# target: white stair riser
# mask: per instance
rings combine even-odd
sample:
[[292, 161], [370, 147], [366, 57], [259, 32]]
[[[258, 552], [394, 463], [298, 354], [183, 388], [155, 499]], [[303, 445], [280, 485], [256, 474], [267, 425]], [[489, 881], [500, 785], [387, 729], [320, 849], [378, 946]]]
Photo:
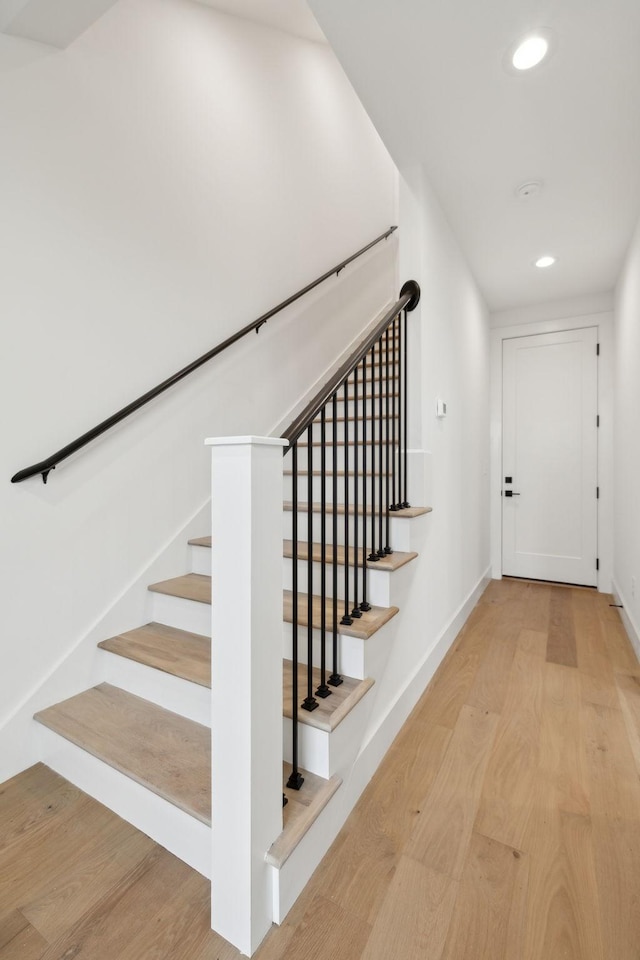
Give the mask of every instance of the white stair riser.
[[[379, 535], [379, 518], [376, 514], [375, 525], [372, 532], [372, 518], [370, 514], [366, 518], [366, 544], [368, 552], [371, 552], [372, 536], [375, 537], [375, 546], [378, 547]], [[298, 527], [297, 536], [300, 541], [308, 541], [309, 513], [305, 510], [298, 512]], [[322, 529], [321, 515], [319, 511], [313, 511], [311, 515], [312, 529], [312, 542], [321, 543]], [[293, 526], [292, 521], [292, 510], [286, 509], [283, 513], [283, 535], [285, 539], [292, 539]], [[337, 513], [337, 545], [344, 545], [345, 537], [346, 518], [344, 513]], [[333, 543], [334, 514], [330, 511], [325, 518], [325, 537], [327, 543]], [[353, 548], [355, 540], [356, 519], [355, 515], [350, 513], [348, 517], [349, 546]], [[357, 518], [358, 528], [358, 546], [362, 547], [365, 536], [364, 524], [365, 518], [360, 513]], [[383, 516], [383, 539], [386, 539], [386, 522]]]
[[45, 764], [146, 834], [204, 876], [210, 879], [211, 867], [211, 829], [207, 826], [130, 778], [54, 732], [38, 724], [42, 759]]
[[[395, 617], [369, 638], [365, 640], [354, 637], [338, 635], [338, 668], [340, 673], [356, 679], [364, 679], [368, 676], [378, 680], [382, 675], [382, 670], [392, 646], [398, 618]], [[298, 630], [298, 657], [300, 663], [307, 663], [307, 627], [300, 626]], [[292, 659], [292, 624], [283, 623], [283, 658]], [[313, 629], [312, 633], [313, 665], [319, 668], [321, 661], [321, 631]], [[325, 650], [327, 674], [333, 671], [333, 638], [330, 632], [327, 636]]]
[[211, 636], [211, 605], [195, 601], [152, 592], [151, 597], [152, 620], [176, 628], [206, 636]]
[[[408, 551], [412, 548], [406, 544], [410, 543], [410, 524], [417, 521], [404, 518], [391, 516], [389, 526], [389, 545], [393, 550]], [[298, 511], [298, 541], [308, 542], [308, 512]], [[321, 513], [312, 512], [312, 542], [319, 543], [321, 539]], [[292, 510], [284, 510], [283, 515], [283, 539], [292, 539]], [[339, 513], [337, 520], [338, 545], [344, 545], [345, 535], [345, 516]], [[333, 514], [328, 514], [325, 521], [325, 535], [327, 543], [333, 543]], [[349, 545], [354, 546], [355, 516], [350, 515], [348, 519]], [[371, 550], [372, 529], [371, 516], [368, 516], [366, 529], [367, 549]], [[375, 532], [374, 530], [376, 550], [379, 545], [379, 517], [376, 515]], [[359, 516], [359, 546], [363, 544], [363, 516]], [[383, 537], [383, 548], [386, 544], [386, 517], [383, 517], [382, 531]]]
[[[298, 754], [300, 767], [327, 779], [335, 774], [346, 774], [356, 757], [371, 711], [375, 689], [373, 687], [355, 706], [339, 725], [329, 733], [302, 722], [298, 722]], [[285, 761], [291, 762], [292, 736], [292, 720], [283, 718], [283, 748]]]
[[110, 652], [99, 649], [98, 654], [100, 675], [103, 680], [166, 709], [203, 725], [211, 727], [211, 689]]
[[[345, 459], [345, 448], [348, 454], [348, 468], [351, 472], [354, 468], [354, 452], [352, 447], [338, 446], [336, 450], [336, 461], [338, 470], [344, 469]], [[367, 469], [371, 470], [372, 454], [375, 455], [376, 470], [379, 470], [379, 451], [378, 444], [368, 443], [367, 448]], [[298, 470], [308, 470], [308, 448], [304, 446], [298, 446]], [[313, 454], [312, 465], [312, 470], [321, 470], [321, 446], [315, 446], [311, 449]], [[331, 470], [333, 466], [333, 449], [331, 445], [326, 448], [325, 465], [327, 470]], [[291, 460], [287, 457], [283, 469], [292, 470]], [[363, 459], [359, 452], [358, 461], [360, 470], [362, 470]], [[386, 448], [385, 446], [384, 463], [386, 463]]]
[[[368, 505], [374, 500], [379, 503], [379, 474], [375, 478], [371, 476], [366, 476], [366, 499]], [[297, 487], [298, 491], [298, 501], [303, 502], [308, 502], [308, 477], [299, 475]], [[318, 476], [312, 476], [312, 500], [320, 504], [322, 493], [322, 478]], [[345, 503], [345, 476], [337, 476], [337, 494], [334, 502]], [[327, 504], [334, 503], [333, 488], [333, 476], [329, 473], [325, 480], [325, 496]], [[284, 499], [288, 501], [293, 499], [293, 479], [291, 475], [284, 475]], [[364, 502], [365, 493], [362, 470], [362, 461], [359, 465], [360, 474], [358, 485], [358, 501], [361, 506]], [[351, 504], [355, 503], [355, 477], [349, 475], [347, 495]], [[390, 477], [389, 490], [389, 499], [393, 502], [393, 486]], [[386, 477], [383, 476], [383, 497], [386, 501]], [[396, 481], [396, 500], [399, 496], [398, 480]], [[368, 461], [366, 470], [370, 471], [371, 465]], [[375, 479], [375, 483], [372, 497], [372, 483]], [[350, 472], [355, 467], [350, 462]], [[315, 469], [320, 469], [318, 464]]]
[[[368, 674], [363, 673], [365, 660], [364, 645], [368, 641], [338, 636], [338, 668], [340, 672], [357, 679], [364, 679]], [[307, 627], [299, 626], [298, 631], [298, 657], [300, 663], [307, 663], [307, 652], [308, 648]], [[283, 658], [292, 660], [292, 624], [284, 622], [283, 627]], [[313, 629], [312, 633], [313, 665], [319, 668], [321, 661], [321, 631]], [[333, 671], [333, 642], [332, 635], [329, 631], [326, 636], [325, 655], [328, 675]], [[351, 654], [346, 658], [343, 652], [347, 647]]]
[[[379, 415], [379, 404], [378, 383], [376, 379], [375, 390], [375, 396], [373, 400], [370, 396], [365, 400], [362, 399], [363, 391], [361, 381], [358, 390], [358, 395], [359, 399], [357, 408], [361, 418], [364, 414], [377, 419]], [[345, 409], [347, 416], [354, 416], [355, 402], [351, 398], [345, 408], [342, 392], [340, 390], [340, 398], [337, 403], [337, 416], [340, 418], [345, 416]], [[396, 414], [400, 413], [400, 399], [397, 395], [395, 399], [396, 407]], [[393, 412], [393, 390], [391, 390], [389, 398], [390, 407], [390, 411]], [[333, 414], [331, 403], [327, 409], [327, 419], [332, 418]], [[386, 393], [383, 393], [383, 412], [386, 412]], [[326, 424], [326, 430], [330, 432], [331, 424]], [[370, 384], [368, 384], [367, 394], [371, 394]], [[350, 390], [350, 396], [353, 396], [353, 390]]]
[[[367, 568], [366, 572], [367, 584], [367, 600], [371, 605], [386, 606], [391, 605], [390, 597], [392, 574], [388, 571], [378, 571]], [[298, 593], [306, 593], [308, 584], [308, 564], [306, 560], [298, 560]], [[284, 558], [283, 581], [285, 590], [292, 590], [293, 564], [291, 558]], [[312, 562], [313, 582], [312, 594], [320, 596], [321, 592], [321, 576], [322, 564]], [[345, 592], [345, 566], [337, 565], [338, 585], [337, 595], [340, 600], [344, 600]], [[333, 597], [333, 568], [331, 564], [326, 564], [325, 596]], [[350, 566], [349, 571], [349, 597], [352, 604], [354, 599], [355, 572]], [[358, 600], [361, 601], [363, 596], [362, 568], [358, 567]]]
[[[389, 441], [393, 438], [394, 425], [393, 410], [391, 405], [387, 418], [386, 401], [383, 401], [382, 416], [380, 414], [377, 401], [372, 414], [370, 407], [365, 416], [358, 414], [357, 421], [353, 419], [355, 415], [351, 404], [349, 411], [349, 420], [339, 420], [335, 425], [335, 434], [338, 441], [342, 441], [347, 436], [352, 442], [355, 438], [357, 425], [357, 433], [360, 447], [364, 439], [379, 441], [381, 423], [383, 442], [387, 442], [387, 420], [389, 424]], [[325, 436], [328, 452], [332, 447], [334, 432], [334, 423], [327, 423], [325, 427]], [[322, 437], [322, 426], [319, 422], [312, 425], [312, 436], [314, 441], [320, 441]], [[303, 468], [302, 458], [307, 456], [306, 451], [302, 454], [303, 448], [299, 447], [299, 469]], [[396, 439], [399, 443], [399, 423], [396, 410], [395, 427]], [[306, 432], [299, 438], [299, 442], [309, 440]], [[320, 447], [316, 447], [317, 458], [320, 462]], [[359, 449], [358, 458], [362, 461], [362, 453]], [[367, 451], [367, 459], [370, 460], [370, 455]]]
[[190, 545], [190, 572], [200, 574], [207, 576], [211, 576], [211, 548], [195, 545]]
[[[324, 778], [329, 778], [330, 758], [330, 742], [331, 734], [305, 724], [299, 724], [298, 735], [299, 765], [310, 772]], [[283, 717], [283, 757], [286, 762], [291, 762], [292, 758], [291, 751], [291, 720]]]

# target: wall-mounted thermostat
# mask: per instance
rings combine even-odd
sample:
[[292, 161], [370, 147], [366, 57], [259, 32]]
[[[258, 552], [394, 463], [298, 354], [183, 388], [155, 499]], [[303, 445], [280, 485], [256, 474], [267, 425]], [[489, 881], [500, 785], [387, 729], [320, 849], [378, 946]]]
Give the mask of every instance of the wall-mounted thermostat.
[[436, 402], [436, 415], [438, 418], [442, 418], [446, 417], [447, 413], [447, 402], [437, 397]]

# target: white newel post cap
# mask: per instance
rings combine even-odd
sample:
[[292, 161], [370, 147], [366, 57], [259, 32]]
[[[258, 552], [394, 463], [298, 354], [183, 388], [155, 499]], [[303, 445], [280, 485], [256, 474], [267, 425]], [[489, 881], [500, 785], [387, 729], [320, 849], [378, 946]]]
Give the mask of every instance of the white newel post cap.
[[289, 446], [289, 441], [283, 438], [251, 436], [234, 436], [230, 437], [221, 437], [207, 438], [204, 445], [213, 446], [276, 446], [285, 447]]

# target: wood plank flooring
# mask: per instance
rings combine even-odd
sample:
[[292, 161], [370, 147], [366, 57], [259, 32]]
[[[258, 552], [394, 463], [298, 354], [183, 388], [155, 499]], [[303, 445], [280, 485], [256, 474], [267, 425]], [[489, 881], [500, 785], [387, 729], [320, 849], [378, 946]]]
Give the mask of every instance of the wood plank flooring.
[[[640, 667], [608, 597], [589, 591], [507, 580], [491, 583], [333, 845], [282, 926], [273, 929], [256, 955], [257, 960], [534, 960], [640, 960]], [[0, 786], [0, 960], [130, 960], [151, 957], [173, 960], [239, 960], [239, 954], [209, 930], [208, 883], [185, 865], [41, 765]]]

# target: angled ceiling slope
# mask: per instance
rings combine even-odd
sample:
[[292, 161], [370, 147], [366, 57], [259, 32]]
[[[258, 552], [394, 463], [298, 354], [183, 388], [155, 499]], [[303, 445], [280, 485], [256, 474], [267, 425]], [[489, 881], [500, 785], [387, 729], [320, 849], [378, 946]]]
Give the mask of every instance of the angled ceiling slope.
[[117, 0], [0, 0], [0, 30], [8, 34], [40, 42], [64, 49], [79, 36], [112, 6]]
[[305, 0], [198, 0], [198, 1], [219, 11], [275, 28], [299, 37], [319, 42], [326, 42], [323, 34]]
[[[637, 0], [564, 0], [542, 5], [535, 0], [447, 0], [309, 0], [315, 15], [401, 171], [421, 163], [433, 185], [491, 310], [610, 291], [616, 282], [640, 209], [640, 5]], [[552, 54], [538, 67], [520, 74], [504, 65], [509, 49], [521, 38], [541, 27], [551, 32]], [[517, 186], [531, 180], [542, 181], [542, 189], [528, 200], [517, 199]], [[535, 269], [533, 262], [546, 252], [555, 255], [558, 263], [546, 270]]]

